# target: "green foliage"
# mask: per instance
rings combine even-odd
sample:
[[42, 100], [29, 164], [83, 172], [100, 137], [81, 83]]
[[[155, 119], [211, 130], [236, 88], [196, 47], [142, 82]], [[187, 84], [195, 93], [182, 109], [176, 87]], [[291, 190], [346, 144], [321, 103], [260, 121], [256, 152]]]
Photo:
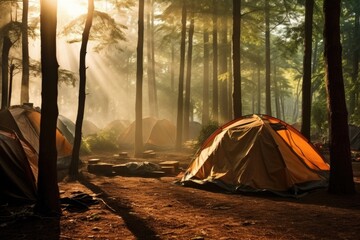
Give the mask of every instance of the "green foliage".
[[219, 128], [219, 124], [216, 122], [211, 122], [208, 124], [203, 126], [201, 130], [198, 138], [198, 142], [197, 147], [200, 147], [210, 136], [212, 134]]
[[117, 136], [114, 131], [108, 130], [103, 130], [96, 134], [91, 135], [83, 139], [82, 148], [85, 151], [91, 151], [89, 152], [98, 151], [114, 151], [118, 149], [117, 145], [115, 144], [117, 139]]
[[319, 139], [323, 138], [327, 136], [328, 124], [328, 115], [327, 111], [326, 102], [324, 98], [321, 98], [314, 101], [312, 108], [312, 119], [313, 127], [312, 131], [315, 138]]
[[354, 113], [350, 115], [350, 120], [349, 122], [354, 125], [360, 126], [360, 108], [356, 108]]

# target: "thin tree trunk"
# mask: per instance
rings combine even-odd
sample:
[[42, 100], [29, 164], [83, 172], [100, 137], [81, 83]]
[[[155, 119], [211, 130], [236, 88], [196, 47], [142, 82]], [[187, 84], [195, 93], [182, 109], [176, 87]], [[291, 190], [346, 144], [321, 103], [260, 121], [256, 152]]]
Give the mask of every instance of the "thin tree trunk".
[[28, 35], [28, 7], [29, 3], [28, 0], [23, 0], [22, 21], [22, 71], [21, 92], [21, 96], [20, 103], [29, 102], [29, 56]]
[[354, 37], [353, 44], [354, 44], [353, 49], [354, 49], [353, 53], [353, 57], [352, 61], [353, 65], [351, 83], [352, 81], [352, 90], [350, 91], [349, 112], [350, 114], [354, 114], [356, 108], [358, 104], [356, 99], [358, 95], [359, 89], [358, 77], [359, 73], [359, 61], [360, 49], [358, 43], [359, 45], [360, 37], [360, 33], [359, 20], [360, 22], [359, 15], [359, 11], [360, 7], [358, 5], [355, 10], [355, 20], [353, 32]]
[[194, 25], [194, 14], [192, 10], [190, 19], [191, 18], [189, 31], [189, 35], [188, 39], [189, 39], [188, 45], [188, 49], [186, 75], [185, 91], [184, 112], [184, 140], [188, 140], [189, 138], [189, 131], [190, 111], [192, 110], [190, 106], [191, 92], [190, 93], [191, 87], [191, 80], [192, 60], [193, 45]]
[[[228, 73], [229, 71], [228, 84], [228, 114], [227, 119], [233, 119], [234, 117], [233, 108], [234, 110], [233, 103], [233, 82], [234, 84], [233, 77], [233, 64], [232, 57], [228, 57], [228, 64], [229, 68]], [[232, 49], [233, 45], [232, 44], [228, 44], [227, 51], [228, 56], [232, 56]]]
[[76, 123], [74, 144], [73, 145], [72, 157], [69, 174], [72, 179], [77, 179], [79, 172], [80, 151], [82, 136], [82, 129], [84, 114], [86, 95], [86, 60], [87, 46], [88, 42], [93, 19], [94, 9], [94, 0], [88, 0], [88, 7], [87, 18], [85, 24], [84, 30], [82, 35], [82, 39], [80, 51], [79, 75], [80, 77], [79, 86], [78, 109]]
[[155, 65], [154, 52], [153, 25], [152, 21], [153, 7], [153, 2], [149, 1], [147, 5], [148, 6], [147, 17], [147, 74], [148, 84], [149, 106], [149, 110], [150, 116], [157, 117], [158, 117], [157, 106], [156, 88], [155, 69]]
[[219, 113], [218, 108], [218, 39], [217, 41], [218, 35], [218, 26], [217, 7], [218, 7], [217, 0], [213, 0], [213, 6], [214, 10], [213, 15], [213, 34], [212, 32], [213, 38], [213, 92], [212, 113], [212, 117], [213, 121], [217, 122], [219, 121], [218, 116]]
[[265, 49], [266, 57], [265, 55], [266, 67], [266, 74], [265, 72], [266, 78], [266, 110], [266, 114], [270, 115], [272, 114], [271, 107], [271, 75], [270, 68], [271, 70], [270, 57], [270, 17], [269, 10], [270, 12], [269, 5], [269, 0], [265, 0]]
[[284, 94], [282, 92], [283, 88], [282, 87], [283, 85], [280, 81], [280, 98], [281, 108], [282, 120], [286, 122], [285, 108], [284, 104], [285, 106], [284, 101]]
[[173, 41], [171, 41], [171, 57], [170, 76], [170, 83], [171, 93], [169, 97], [172, 107], [172, 118], [174, 122], [176, 121], [176, 117], [175, 117], [177, 113], [176, 106], [176, 101], [174, 96], [176, 96], [175, 85], [175, 46]]
[[186, 1], [183, 1], [182, 10], [182, 17], [181, 21], [182, 25], [181, 36], [180, 57], [180, 63], [178, 93], [177, 119], [176, 139], [175, 146], [176, 150], [180, 150], [182, 146], [182, 141], [183, 135], [182, 137], [183, 123], [183, 100], [184, 80], [185, 58], [185, 52], [186, 30], [186, 24], [187, 12]]
[[310, 140], [311, 111], [311, 70], [312, 48], [312, 32], [313, 14], [314, 0], [306, 0], [305, 5], [305, 38], [304, 49], [303, 72], [302, 96], [302, 117], [301, 132], [306, 138]]
[[151, 23], [151, 33], [150, 31], [151, 37], [151, 56], [152, 62], [151, 60], [152, 70], [152, 77], [154, 96], [154, 113], [155, 117], [159, 117], [158, 100], [157, 92], [156, 73], [156, 66], [155, 53], [155, 49], [154, 22], [154, 9], [153, 4], [154, 6], [154, 0], [151, 0], [151, 7], [152, 5], [151, 12], [151, 19], [150, 17]]
[[238, 118], [242, 116], [242, 107], [241, 84], [241, 73], [240, 52], [241, 20], [241, 0], [233, 0], [233, 84], [234, 88], [233, 93], [233, 106], [234, 118]]
[[9, 90], [8, 105], [11, 106], [12, 90], [13, 86], [12, 88], [13, 84], [13, 79], [15, 66], [16, 65], [12, 64], [10, 66], [10, 73], [9, 86]]
[[[314, 50], [312, 56], [312, 75], [316, 72], [318, 64], [318, 53], [319, 45], [319, 41], [315, 35], [314, 42], [315, 43]], [[311, 99], [313, 99], [313, 96], [315, 89], [313, 82], [311, 85]]]
[[59, 190], [57, 182], [57, 160], [56, 137], [58, 110], [57, 102], [58, 92], [58, 64], [56, 56], [56, 40], [57, 18], [57, 0], [40, 0], [40, 24], [41, 46], [42, 91], [41, 115], [40, 128], [39, 152], [38, 169], [38, 197], [35, 210], [38, 214], [49, 216], [59, 216], [61, 213], [59, 198]]
[[280, 113], [280, 108], [279, 93], [277, 79], [276, 65], [274, 61], [273, 68], [273, 72], [274, 72], [273, 76], [274, 88], [274, 92], [275, 104], [276, 116], [277, 118], [281, 118]]
[[219, 112], [220, 110], [219, 116], [220, 122], [224, 123], [228, 121], [228, 88], [227, 90], [228, 85], [228, 81], [227, 52], [227, 41], [228, 43], [227, 36], [227, 19], [224, 15], [221, 18], [221, 32], [220, 39], [221, 43], [220, 44], [219, 59], [220, 61], [219, 66], [219, 70], [221, 78], [220, 85], [220, 92], [219, 90], [220, 96], [220, 105]]
[[203, 76], [203, 101], [202, 118], [202, 125], [204, 126], [208, 124], [209, 122], [209, 71], [210, 67], [209, 56], [209, 33], [207, 30], [205, 24], [204, 27], [203, 39], [204, 43], [204, 55], [203, 59], [204, 63]]
[[134, 157], [142, 157], [143, 149], [143, 139], [142, 116], [142, 111], [143, 89], [142, 91], [143, 85], [143, 55], [144, 33], [144, 0], [139, 0], [138, 26], [138, 34], [137, 55], [137, 59], [136, 82], [136, 94], [135, 113], [136, 117], [135, 124], [135, 136]]
[[257, 64], [257, 111], [260, 115], [261, 111], [261, 77], [260, 64]]
[[6, 109], [8, 106], [8, 96], [9, 90], [8, 92], [9, 84], [9, 53], [13, 43], [11, 41], [9, 37], [8, 36], [4, 36], [3, 42], [2, 55], [2, 94], [1, 109]]
[[300, 81], [298, 81], [296, 89], [296, 93], [294, 106], [293, 111], [292, 121], [295, 122], [297, 121], [298, 115], [298, 109], [300, 94], [301, 93], [299, 85], [300, 85]]
[[342, 67], [342, 48], [340, 40], [340, 23], [339, 23], [341, 7], [340, 6], [340, 0], [324, 0], [324, 6], [323, 4], [325, 18], [324, 33], [324, 54], [325, 60], [326, 86], [328, 97], [328, 107], [330, 119], [330, 162], [331, 166], [329, 184], [329, 192], [339, 194], [351, 194], [355, 192], [351, 159], [350, 144], [348, 129], [348, 118], [345, 99], [345, 94]]

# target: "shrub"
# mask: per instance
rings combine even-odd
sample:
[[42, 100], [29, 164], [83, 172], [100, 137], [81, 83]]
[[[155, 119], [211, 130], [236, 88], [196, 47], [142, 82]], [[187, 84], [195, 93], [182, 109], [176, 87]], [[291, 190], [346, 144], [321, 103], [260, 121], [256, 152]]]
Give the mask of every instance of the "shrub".
[[213, 121], [208, 124], [203, 126], [201, 130], [198, 138], [198, 142], [197, 147], [199, 147], [209, 138], [211, 134], [215, 132], [219, 127], [218, 123]]

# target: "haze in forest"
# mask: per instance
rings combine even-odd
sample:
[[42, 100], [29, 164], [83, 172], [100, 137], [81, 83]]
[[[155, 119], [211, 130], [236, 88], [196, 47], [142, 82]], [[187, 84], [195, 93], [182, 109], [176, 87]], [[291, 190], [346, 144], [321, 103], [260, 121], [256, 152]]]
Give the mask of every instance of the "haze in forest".
[[[115, 5], [118, 1], [95, 1], [95, 9], [104, 15], [95, 17], [87, 54], [87, 91], [85, 119], [92, 121], [99, 127], [103, 127], [114, 119], [135, 120], [136, 51], [138, 11], [137, 1], [123, 1], [123, 4]], [[270, 4], [271, 76], [271, 89], [272, 115], [293, 124], [301, 122], [301, 98], [303, 43], [304, 6], [299, 3], [284, 5], [277, 1]], [[174, 1], [154, 1], [152, 8], [146, 5], [145, 20], [152, 19], [151, 31], [147, 31], [150, 24], [145, 23], [144, 64], [143, 117], [150, 116], [148, 89], [148, 62], [147, 54], [149, 35], [153, 36], [157, 101], [159, 111], [156, 117], [176, 122], [177, 91], [179, 75], [181, 16], [181, 5]], [[243, 115], [254, 113], [265, 113], [265, 24], [262, 1], [254, 1], [242, 5], [241, 63]], [[60, 73], [59, 95], [58, 100], [60, 113], [74, 121], [76, 117], [78, 90], [78, 66], [81, 34], [84, 21], [77, 21], [82, 14], [86, 14], [87, 1], [58, 0], [58, 43], [57, 58], [62, 72], [75, 76], [76, 82]], [[194, 8], [194, 31], [191, 82], [191, 120], [202, 122], [204, 74], [204, 47], [209, 47], [210, 58], [208, 75], [209, 85], [209, 95], [212, 96], [212, 14], [211, 1], [196, 1]], [[218, 73], [220, 114], [227, 114], [220, 119], [221, 124], [231, 119], [231, 84], [232, 78], [231, 57], [232, 16], [231, 1], [225, 1], [218, 6], [218, 41], [219, 69]], [[322, 50], [323, 46], [322, 35], [322, 9], [314, 9], [313, 51], [312, 126], [321, 135], [325, 134], [327, 120]], [[29, 42], [31, 63], [35, 64], [40, 61], [39, 23], [39, 1], [30, 1], [29, 26], [37, 26], [34, 30], [37, 35]], [[30, 78], [30, 101], [36, 106], [40, 106], [40, 73], [32, 72]], [[1, 10], [0, 26], [11, 19], [21, 21], [21, 3], [18, 7], [14, 4]], [[20, 104], [20, 90], [21, 70], [16, 68], [11, 105]], [[345, 64], [350, 65], [350, 55], [353, 44], [349, 33], [344, 31], [343, 41]], [[21, 59], [20, 42], [11, 50], [10, 55], [14, 60]], [[351, 69], [344, 67], [347, 88], [351, 88]], [[352, 14], [341, 23], [343, 28], [351, 28]], [[204, 32], [210, 35], [208, 42], [204, 43]], [[350, 6], [344, 4], [345, 12], [350, 10]], [[222, 113], [226, 103], [227, 112]], [[190, 23], [188, 18], [187, 29]]]

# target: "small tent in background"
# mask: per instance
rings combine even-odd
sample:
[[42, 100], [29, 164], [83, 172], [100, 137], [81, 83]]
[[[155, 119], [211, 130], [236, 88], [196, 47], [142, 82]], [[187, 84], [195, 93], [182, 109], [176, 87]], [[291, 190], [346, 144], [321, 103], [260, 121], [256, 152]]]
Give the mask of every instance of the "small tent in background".
[[[36, 191], [38, 172], [38, 164], [40, 125], [41, 113], [30, 106], [25, 105], [23, 106], [13, 106], [0, 112], [0, 203], [10, 202], [14, 203], [19, 202], [34, 202], [36, 199]], [[74, 124], [67, 118], [59, 116], [57, 125], [56, 140], [58, 155], [58, 160], [57, 165], [59, 170], [68, 168], [71, 160]]]
[[213, 183], [231, 192], [247, 192], [268, 191], [280, 194], [289, 195], [296, 195], [304, 191], [327, 186], [327, 173], [329, 170], [329, 166], [324, 159], [310, 143], [293, 127], [278, 119], [264, 115], [253, 115], [234, 120], [223, 126], [213, 133], [205, 142], [190, 165], [181, 181], [184, 185], [192, 181], [199, 184], [209, 183]]
[[[25, 141], [34, 149], [37, 154], [39, 153], [40, 122], [41, 116], [39, 111], [31, 107], [24, 105], [20, 106], [13, 106], [7, 109], [0, 111], [0, 126], [13, 131], [18, 135], [21, 140]], [[68, 166], [70, 162], [72, 151], [72, 139], [68, 140], [58, 127], [56, 134], [56, 139], [58, 158], [58, 167], [64, 168]], [[67, 137], [71, 138], [71, 134]], [[65, 124], [58, 124], [59, 125], [67, 125]]]
[[[143, 119], [142, 123], [143, 131], [143, 142], [146, 148], [151, 148], [160, 149], [173, 148], [175, 144], [175, 139], [176, 129], [175, 125], [168, 120], [164, 119], [160, 120], [150, 117]], [[135, 142], [135, 121], [126, 129], [125, 129], [123, 133], [119, 135], [118, 140], [120, 147], [132, 147]]]
[[71, 144], [73, 144], [75, 136], [75, 125], [73, 121], [72, 121], [68, 118], [62, 115], [60, 115], [58, 116], [57, 127], [58, 129], [65, 137]]
[[94, 123], [89, 120], [84, 120], [82, 124], [82, 134], [84, 137], [98, 133], [100, 130]]
[[118, 136], [121, 135], [130, 124], [130, 122], [126, 120], [122, 120], [116, 119], [118, 120], [114, 120], [107, 124], [103, 129], [103, 131], [108, 132], [110, 132]]
[[360, 127], [353, 125], [350, 124], [349, 127], [349, 131], [350, 145], [351, 149], [356, 151], [360, 151]]

